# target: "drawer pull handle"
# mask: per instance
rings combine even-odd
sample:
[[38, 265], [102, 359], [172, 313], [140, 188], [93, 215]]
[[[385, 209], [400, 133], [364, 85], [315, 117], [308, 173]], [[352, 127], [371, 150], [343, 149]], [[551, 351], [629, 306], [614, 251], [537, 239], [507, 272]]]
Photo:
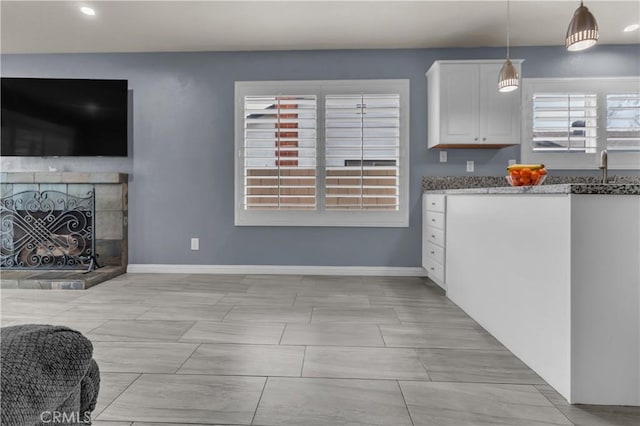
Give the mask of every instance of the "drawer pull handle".
[[432, 238], [436, 238], [435, 235], [432, 234], [431, 236]]
[[430, 267], [430, 270], [434, 271], [434, 267]]
[[434, 251], [430, 251], [430, 254], [434, 255], [436, 253]]
[[432, 222], [436, 222], [436, 220], [435, 219], [431, 219]]
[[434, 206], [437, 204], [434, 202], [432, 202], [431, 205]]

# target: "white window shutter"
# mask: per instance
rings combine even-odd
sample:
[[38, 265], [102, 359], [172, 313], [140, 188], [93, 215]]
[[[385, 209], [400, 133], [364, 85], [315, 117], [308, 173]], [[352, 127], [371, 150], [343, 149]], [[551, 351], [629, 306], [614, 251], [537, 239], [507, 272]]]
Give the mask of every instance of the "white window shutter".
[[607, 141], [606, 146], [609, 151], [616, 152], [640, 152], [640, 93], [627, 93], [625, 94], [608, 94], [606, 97], [606, 106], [607, 122], [606, 137]]
[[379, 95], [361, 94], [359, 95], [327, 95], [325, 99], [325, 155], [326, 189], [325, 206], [327, 210], [399, 210], [400, 146], [400, 98], [398, 94], [389, 94]]
[[315, 95], [293, 96], [245, 96], [244, 101], [244, 155], [243, 210], [312, 210], [316, 208], [316, 182], [317, 100]]
[[532, 148], [534, 152], [554, 152], [595, 153], [597, 149], [597, 95], [593, 93], [543, 93], [533, 93], [533, 133]]

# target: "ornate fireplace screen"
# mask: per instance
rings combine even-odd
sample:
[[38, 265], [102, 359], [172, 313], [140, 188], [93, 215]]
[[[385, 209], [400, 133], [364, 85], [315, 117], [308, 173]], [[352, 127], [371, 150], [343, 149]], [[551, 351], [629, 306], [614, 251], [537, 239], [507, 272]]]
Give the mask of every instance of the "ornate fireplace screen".
[[95, 197], [93, 191], [88, 192], [86, 197], [79, 197], [57, 191], [48, 190], [44, 191], [26, 191], [2, 197], [0, 209], [1, 231], [1, 251], [0, 266], [4, 269], [86, 269], [90, 271], [96, 268], [95, 257]]

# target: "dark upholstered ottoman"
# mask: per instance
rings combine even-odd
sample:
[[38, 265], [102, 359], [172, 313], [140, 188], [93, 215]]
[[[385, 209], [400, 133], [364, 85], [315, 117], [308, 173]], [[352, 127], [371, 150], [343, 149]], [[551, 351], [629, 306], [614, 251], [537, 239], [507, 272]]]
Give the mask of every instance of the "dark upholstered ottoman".
[[90, 341], [77, 331], [62, 326], [30, 325], [3, 327], [0, 332], [1, 372], [0, 406], [1, 410], [0, 424], [4, 426], [59, 425], [91, 425], [91, 413], [95, 408], [100, 382], [98, 365], [92, 358], [93, 349]]

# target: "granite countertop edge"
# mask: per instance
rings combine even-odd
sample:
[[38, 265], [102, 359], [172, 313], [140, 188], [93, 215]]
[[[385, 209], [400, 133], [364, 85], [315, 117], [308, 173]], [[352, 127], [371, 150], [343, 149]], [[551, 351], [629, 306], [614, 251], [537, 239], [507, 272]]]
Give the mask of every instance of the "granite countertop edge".
[[544, 184], [537, 186], [512, 187], [508, 185], [504, 177], [494, 176], [476, 176], [472, 177], [452, 176], [432, 177], [424, 176], [422, 182], [423, 192], [437, 194], [564, 194], [607, 195], [640, 195], [640, 177], [631, 177], [613, 176], [607, 184], [598, 182], [599, 178], [578, 176], [564, 177], [551, 176]]
[[495, 187], [473, 188], [441, 189], [425, 190], [424, 193], [456, 195], [454, 194], [573, 194], [596, 195], [640, 195], [640, 184], [557, 184], [553, 185], [545, 185], [521, 187]]

